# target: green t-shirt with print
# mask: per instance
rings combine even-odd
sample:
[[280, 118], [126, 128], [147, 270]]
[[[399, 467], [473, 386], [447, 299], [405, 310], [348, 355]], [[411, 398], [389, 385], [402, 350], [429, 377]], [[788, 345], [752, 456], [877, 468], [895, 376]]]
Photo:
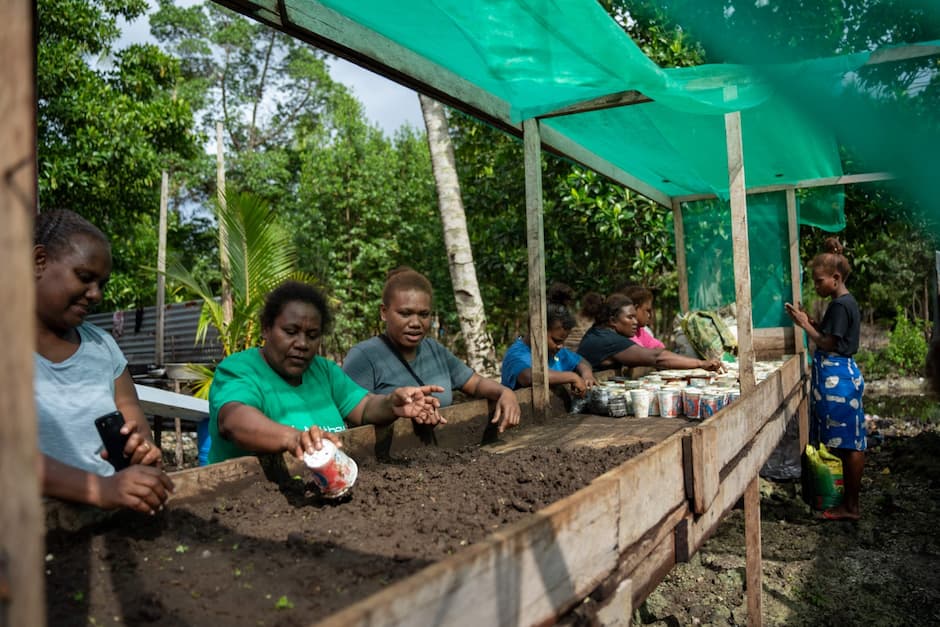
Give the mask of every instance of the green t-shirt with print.
[[300, 429], [305, 429], [315, 425], [326, 431], [338, 432], [345, 429], [344, 419], [368, 393], [346, 375], [335, 362], [316, 356], [305, 372], [300, 386], [291, 386], [268, 365], [258, 348], [254, 348], [230, 355], [217, 366], [209, 395], [211, 447], [208, 458], [210, 464], [252, 453], [221, 437], [218, 430], [218, 411], [228, 402], [239, 402], [256, 408], [273, 421]]

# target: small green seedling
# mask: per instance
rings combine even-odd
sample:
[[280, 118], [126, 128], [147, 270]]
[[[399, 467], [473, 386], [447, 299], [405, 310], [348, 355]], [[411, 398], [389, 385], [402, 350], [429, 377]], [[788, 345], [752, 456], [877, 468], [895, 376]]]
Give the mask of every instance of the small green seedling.
[[189, 549], [190, 548], [186, 545], [184, 544], [180, 544], [175, 548], [175, 552], [181, 554], [186, 553]]
[[282, 595], [277, 601], [274, 607], [279, 610], [292, 609], [294, 608], [294, 604], [290, 601], [286, 595]]

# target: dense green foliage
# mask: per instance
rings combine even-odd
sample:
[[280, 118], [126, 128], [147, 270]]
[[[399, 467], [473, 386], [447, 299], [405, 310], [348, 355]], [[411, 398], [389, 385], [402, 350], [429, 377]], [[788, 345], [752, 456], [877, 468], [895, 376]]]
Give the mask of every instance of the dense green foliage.
[[[197, 154], [199, 141], [194, 131], [191, 104], [174, 94], [173, 87], [179, 74], [179, 61], [150, 45], [135, 45], [114, 53], [111, 47], [119, 34], [117, 18], [133, 19], [147, 10], [145, 0], [116, 0], [104, 3], [87, 0], [40, 0], [38, 7], [37, 89], [38, 95], [37, 124], [39, 200], [41, 210], [59, 207], [77, 210], [101, 227], [111, 238], [114, 254], [114, 271], [104, 307], [126, 307], [154, 301], [155, 293], [154, 277], [138, 268], [155, 265], [161, 169], [171, 169]], [[179, 243], [193, 237], [182, 229], [178, 215], [170, 217], [170, 239]]]
[[887, 376], [923, 376], [927, 357], [928, 343], [926, 337], [927, 326], [923, 320], [915, 317], [912, 322], [902, 308], [897, 307], [894, 328], [888, 332], [888, 346], [880, 350], [860, 350], [856, 357], [857, 362], [865, 375], [872, 378]]

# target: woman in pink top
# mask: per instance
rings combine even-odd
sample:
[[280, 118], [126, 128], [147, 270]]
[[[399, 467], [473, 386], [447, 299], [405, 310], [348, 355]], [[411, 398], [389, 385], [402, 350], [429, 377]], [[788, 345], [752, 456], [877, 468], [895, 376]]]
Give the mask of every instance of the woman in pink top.
[[637, 344], [646, 348], [655, 349], [664, 349], [664, 344], [656, 338], [649, 329], [653, 314], [653, 293], [648, 289], [641, 286], [630, 286], [621, 291], [634, 302], [638, 329], [631, 339]]

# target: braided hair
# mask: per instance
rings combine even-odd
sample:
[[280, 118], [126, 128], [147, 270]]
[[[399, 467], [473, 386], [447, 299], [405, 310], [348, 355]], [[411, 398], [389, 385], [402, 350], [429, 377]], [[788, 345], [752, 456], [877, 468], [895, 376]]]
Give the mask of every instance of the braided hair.
[[43, 246], [50, 259], [57, 259], [72, 248], [72, 238], [78, 235], [84, 235], [100, 241], [110, 248], [109, 241], [102, 231], [90, 222], [71, 210], [63, 209], [40, 213], [35, 222], [34, 229], [34, 246]]

